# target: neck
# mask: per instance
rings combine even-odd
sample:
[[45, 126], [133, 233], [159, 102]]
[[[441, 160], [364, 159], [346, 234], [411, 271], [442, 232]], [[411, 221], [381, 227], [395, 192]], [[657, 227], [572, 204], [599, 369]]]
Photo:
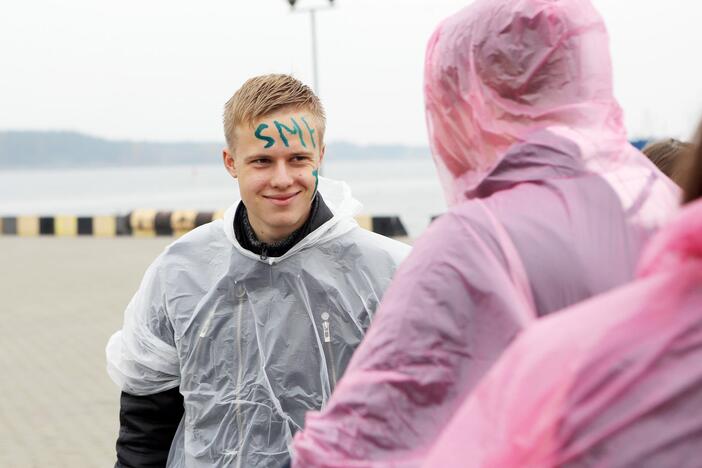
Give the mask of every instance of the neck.
[[302, 227], [309, 218], [309, 211], [307, 216], [295, 225], [286, 227], [278, 230], [270, 230], [260, 225], [259, 221], [249, 216], [247, 216], [248, 221], [255, 236], [258, 241], [264, 244], [268, 244], [273, 245], [284, 241], [293, 235], [296, 231]]
[[245, 206], [241, 202], [235, 214], [234, 229], [236, 237], [242, 247], [254, 253], [274, 257], [281, 256], [307, 235], [329, 220], [333, 215], [322, 199], [321, 195], [317, 194], [313, 201], [311, 208], [305, 220], [297, 228], [287, 229], [285, 233], [276, 233], [272, 235], [257, 231], [251, 222]]

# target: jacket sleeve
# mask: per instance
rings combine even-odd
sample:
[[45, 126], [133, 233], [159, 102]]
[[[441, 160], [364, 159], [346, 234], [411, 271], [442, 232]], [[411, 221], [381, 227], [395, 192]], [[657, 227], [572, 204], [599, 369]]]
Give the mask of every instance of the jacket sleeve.
[[476, 224], [449, 212], [433, 223], [401, 267], [385, 295], [373, 323], [326, 407], [320, 412], [308, 412], [304, 431], [296, 435], [293, 447], [293, 466], [365, 466], [371, 459], [374, 466], [402, 466], [420, 460], [461, 402], [525, 324], [524, 302], [518, 295], [496, 239], [485, 222]]
[[168, 303], [163, 272], [163, 254], [148, 269], [138, 290], [125, 310], [123, 327], [110, 338], [106, 349], [108, 374], [122, 390], [120, 408], [120, 430], [117, 442], [117, 467], [148, 467], [165, 466], [172, 440], [183, 414], [183, 399], [179, 392], [180, 378], [179, 361], [175, 344], [174, 329], [168, 311]]
[[117, 461], [114, 468], [156, 468], [165, 467], [173, 438], [184, 413], [182, 396], [177, 387], [157, 394], [144, 396], [137, 396], [122, 392], [120, 403], [120, 430], [116, 445]]

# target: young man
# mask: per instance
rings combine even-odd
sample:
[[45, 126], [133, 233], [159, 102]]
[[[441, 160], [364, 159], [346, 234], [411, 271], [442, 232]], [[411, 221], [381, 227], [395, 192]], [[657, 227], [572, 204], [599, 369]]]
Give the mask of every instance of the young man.
[[322, 408], [366, 330], [383, 293], [409, 247], [359, 228], [353, 217], [360, 206], [344, 183], [319, 179], [318, 172], [324, 156], [325, 115], [320, 101], [308, 87], [288, 75], [265, 75], [248, 80], [225, 105], [224, 122], [227, 147], [222, 154], [226, 169], [238, 182], [242, 201], [229, 208], [223, 219], [201, 226], [169, 246], [147, 271], [142, 284], [126, 310], [123, 329], [112, 337], [107, 347], [108, 373], [122, 389], [119, 437], [117, 443], [117, 466], [191, 466], [277, 467], [288, 458], [288, 448], [307, 411]]

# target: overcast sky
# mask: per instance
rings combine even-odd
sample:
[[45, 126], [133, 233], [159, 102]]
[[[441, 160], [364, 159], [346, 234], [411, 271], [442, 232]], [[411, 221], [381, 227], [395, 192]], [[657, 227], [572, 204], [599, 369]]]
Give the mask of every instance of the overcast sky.
[[[90, 0], [18, 0], [0, 2], [0, 129], [37, 129], [72, 130], [114, 139], [174, 141], [221, 141], [221, 106], [249, 76], [271, 72], [288, 72], [311, 84], [312, 76], [309, 16], [291, 12], [285, 0], [209, 0], [200, 2], [172, 0], [123, 0], [115, 3]], [[425, 44], [437, 22], [471, 2], [467, 0], [336, 0], [336, 8], [318, 13], [320, 93], [328, 112], [328, 140], [344, 140], [359, 143], [426, 144], [421, 87]], [[624, 109], [630, 136], [689, 136], [702, 110], [702, 67], [696, 57], [702, 42], [702, 3], [690, 0], [594, 0], [609, 28], [612, 44], [616, 93]], [[323, 0], [298, 0], [302, 8]]]

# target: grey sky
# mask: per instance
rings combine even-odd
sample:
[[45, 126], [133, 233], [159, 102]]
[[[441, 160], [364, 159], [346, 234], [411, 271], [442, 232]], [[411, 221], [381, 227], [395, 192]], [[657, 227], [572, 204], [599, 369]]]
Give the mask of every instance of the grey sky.
[[[211, 0], [203, 2], [163, 0], [100, 2], [93, 0], [21, 0], [0, 3], [0, 129], [59, 129], [74, 130], [110, 138], [171, 141], [221, 140], [221, 110], [224, 102], [248, 76], [269, 72], [289, 72], [306, 82], [312, 82], [309, 21], [306, 14], [291, 14], [285, 0]], [[466, 0], [337, 0], [335, 9], [318, 13], [320, 91], [329, 117], [327, 139], [367, 143], [426, 144], [421, 87], [425, 43], [439, 20], [470, 3]], [[702, 4], [688, 0], [593, 0], [607, 21], [612, 41], [616, 93], [624, 108], [630, 136], [651, 135], [688, 137], [702, 109], [702, 72], [692, 53], [702, 44]], [[303, 7], [322, 0], [298, 0]]]

